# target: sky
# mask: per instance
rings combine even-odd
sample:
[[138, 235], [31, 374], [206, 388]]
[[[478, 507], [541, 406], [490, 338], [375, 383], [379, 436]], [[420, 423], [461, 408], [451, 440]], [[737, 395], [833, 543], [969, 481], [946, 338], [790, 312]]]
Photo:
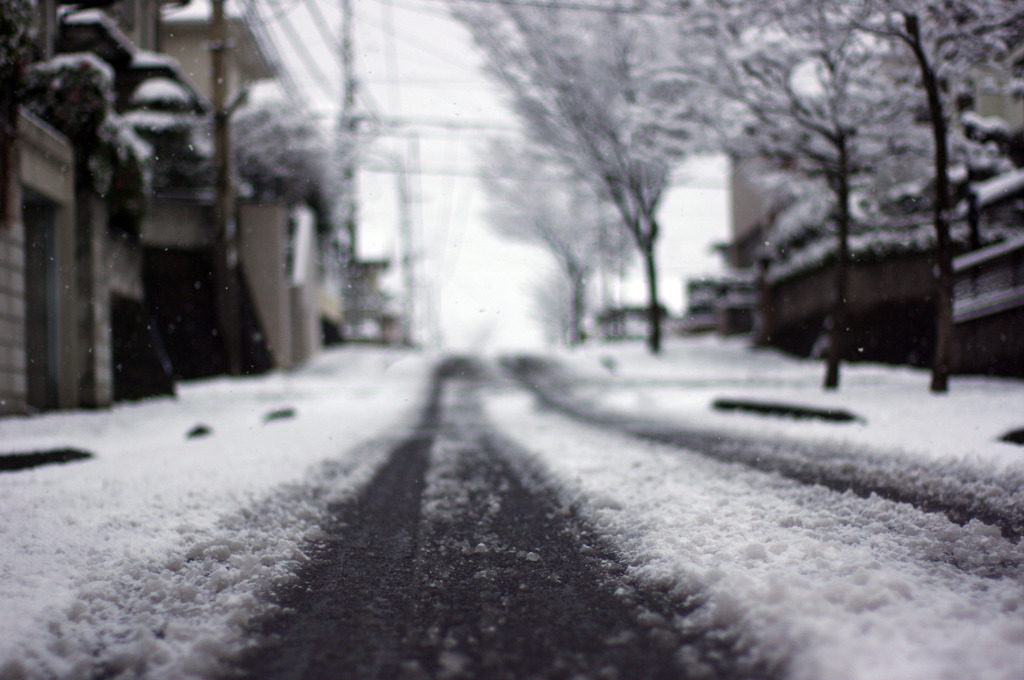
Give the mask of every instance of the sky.
[[[534, 312], [533, 289], [554, 265], [545, 251], [498, 237], [489, 231], [484, 216], [487, 201], [475, 173], [483, 161], [481, 154], [491, 136], [513, 134], [516, 125], [500, 90], [483, 72], [483, 59], [465, 29], [449, 16], [442, 0], [352, 0], [357, 109], [371, 121], [366, 127], [375, 131], [359, 173], [359, 256], [373, 259], [390, 256], [394, 263], [385, 285], [398, 298], [403, 299], [406, 278], [400, 267], [407, 246], [399, 228], [405, 218], [410, 226], [413, 267], [415, 337], [422, 345], [460, 349], [540, 345], [543, 337]], [[663, 233], [658, 252], [663, 300], [674, 314], [682, 313], [685, 278], [719, 270], [722, 265], [710, 246], [726, 239], [728, 219], [725, 165], [721, 159], [701, 159], [680, 170], [672, 191], [663, 201], [660, 217]], [[262, 0], [251, 4], [282, 62], [313, 113], [335, 121], [342, 101], [340, 55], [341, 0]], [[620, 287], [611, 279], [611, 298], [629, 304], [645, 303], [645, 286], [638, 269]], [[408, 172], [409, 190], [408, 213], [402, 214], [399, 186], [402, 171]]]

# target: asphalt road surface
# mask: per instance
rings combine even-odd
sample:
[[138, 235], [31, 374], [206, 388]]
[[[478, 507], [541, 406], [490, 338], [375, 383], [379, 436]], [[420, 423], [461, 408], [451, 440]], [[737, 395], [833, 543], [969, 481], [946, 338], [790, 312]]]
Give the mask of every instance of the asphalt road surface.
[[740, 678], [772, 677], [770, 670], [740, 666], [728, 635], [683, 640], [677, 622], [687, 615], [686, 606], [631, 582], [620, 559], [568, 508], [562, 507], [519, 451], [490, 428], [478, 405], [476, 389], [495, 378], [473, 360], [452, 359], [438, 367], [430, 400], [414, 433], [391, 452], [388, 460], [356, 500], [332, 507], [327, 533], [298, 581], [275, 597], [283, 609], [253, 632], [254, 646], [232, 677], [271, 679], [300, 678]]

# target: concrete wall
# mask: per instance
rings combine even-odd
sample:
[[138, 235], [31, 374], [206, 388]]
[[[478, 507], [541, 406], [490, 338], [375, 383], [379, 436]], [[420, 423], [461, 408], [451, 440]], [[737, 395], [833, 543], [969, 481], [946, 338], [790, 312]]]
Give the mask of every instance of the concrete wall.
[[239, 253], [242, 267], [255, 306], [258, 319], [266, 337], [274, 366], [280, 368], [289, 368], [292, 364], [291, 323], [287, 244], [288, 209], [285, 205], [276, 203], [242, 204], [238, 206], [239, 235]]
[[299, 364], [322, 350], [322, 339], [319, 309], [318, 253], [314, 216], [308, 208], [293, 210], [292, 217], [294, 225], [290, 279], [290, 295], [292, 342], [292, 364]]

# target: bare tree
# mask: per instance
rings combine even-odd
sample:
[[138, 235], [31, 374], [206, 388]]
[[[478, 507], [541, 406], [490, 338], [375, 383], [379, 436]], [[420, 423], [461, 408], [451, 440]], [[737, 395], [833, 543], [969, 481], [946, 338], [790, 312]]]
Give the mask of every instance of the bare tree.
[[611, 201], [642, 256], [648, 291], [649, 349], [656, 354], [661, 348], [661, 321], [655, 247], [660, 232], [656, 212], [669, 182], [671, 168], [687, 153], [687, 134], [677, 122], [651, 115], [660, 92], [653, 88], [648, 67], [663, 47], [650, 31], [649, 18], [639, 13], [565, 12], [554, 7], [509, 3], [456, 3], [454, 13], [467, 27], [486, 56], [489, 71], [505, 86], [529, 136], [550, 150], [594, 188]]
[[[614, 214], [614, 208], [579, 179], [571, 176], [540, 149], [495, 140], [489, 149], [485, 185], [491, 201], [488, 218], [493, 229], [502, 235], [542, 246], [553, 256], [561, 275], [557, 282], [546, 281], [541, 290], [558, 289], [548, 301], [565, 299], [566, 332], [562, 335], [571, 346], [583, 342], [587, 291], [592, 274], [599, 263], [618, 253], [626, 236]], [[561, 305], [545, 304], [545, 316], [562, 309]]]
[[837, 389], [847, 323], [846, 304], [850, 256], [851, 202], [855, 187], [899, 148], [896, 140], [912, 123], [912, 109], [898, 91], [899, 81], [884, 74], [888, 60], [880, 42], [854, 30], [844, 8], [826, 0], [780, 0], [771, 4], [739, 5], [727, 1], [711, 2], [693, 17], [705, 42], [704, 58], [684, 65], [684, 73], [695, 73], [730, 107], [728, 116], [722, 116], [720, 106], [706, 120], [718, 129], [724, 146], [735, 157], [759, 157], [788, 172], [823, 179], [832, 195], [836, 240], [833, 298], [827, 322], [828, 346], [824, 388]]
[[573, 332], [571, 317], [572, 301], [571, 292], [565, 285], [564, 277], [561, 272], [549, 272], [544, 278], [536, 282], [532, 290], [535, 316], [540, 323], [545, 341], [553, 345], [570, 344]]
[[912, 56], [920, 76], [919, 84], [924, 93], [934, 146], [934, 181], [933, 222], [936, 240], [937, 298], [936, 323], [936, 344], [930, 389], [939, 393], [947, 393], [953, 333], [952, 299], [953, 295], [953, 241], [950, 228], [954, 218], [949, 175], [951, 162], [950, 139], [962, 89], [969, 84], [972, 69], [980, 66], [1001, 67], [1015, 41], [1019, 41], [1024, 25], [1024, 5], [1014, 0], [861, 0], [872, 11], [866, 21], [859, 21], [858, 26], [871, 34], [885, 36], [904, 46]]

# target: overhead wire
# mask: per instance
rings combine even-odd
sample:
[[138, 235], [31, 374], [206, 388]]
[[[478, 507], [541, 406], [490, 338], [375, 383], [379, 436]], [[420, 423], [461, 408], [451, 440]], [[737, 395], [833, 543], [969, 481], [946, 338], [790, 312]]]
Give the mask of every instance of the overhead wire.
[[[298, 5], [299, 0], [279, 0], [275, 2], [269, 2], [262, 0], [266, 5], [277, 5], [277, 9], [271, 9], [272, 13], [267, 15], [261, 15], [260, 22], [265, 26], [275, 23], [288, 14]], [[243, 0], [248, 4], [252, 4], [255, 0]]]
[[365, 25], [376, 30], [386, 36], [391, 35], [401, 42], [449, 65], [468, 71], [474, 72], [467, 64], [465, 59], [460, 59], [452, 55], [441, 52], [437, 50], [432, 46], [428, 46], [418, 40], [411, 38], [406, 34], [399, 34], [399, 32], [393, 29], [389, 35], [388, 28], [366, 17], [363, 17], [362, 22]]
[[242, 0], [243, 10], [243, 19], [250, 28], [260, 49], [272, 64], [274, 69], [287, 83], [289, 92], [302, 92], [297, 86], [293, 73], [286, 67], [274, 40], [268, 35], [266, 23], [260, 17], [254, 0]]
[[636, 4], [631, 6], [603, 5], [592, 3], [574, 2], [562, 0], [553, 1], [549, 0], [417, 0], [421, 2], [430, 2], [448, 4], [448, 5], [466, 3], [481, 5], [495, 5], [569, 11], [656, 16], [679, 16], [680, 12], [671, 9], [667, 5], [662, 9], [642, 4]]
[[[308, 47], [298, 34], [289, 17], [285, 14], [277, 24], [293, 51], [299, 58], [312, 82], [320, 88], [324, 94], [333, 97], [336, 90], [330, 79], [315, 60]], [[251, 4], [255, 5], [254, 0], [248, 0]], [[256, 9], [257, 17], [261, 16]]]

